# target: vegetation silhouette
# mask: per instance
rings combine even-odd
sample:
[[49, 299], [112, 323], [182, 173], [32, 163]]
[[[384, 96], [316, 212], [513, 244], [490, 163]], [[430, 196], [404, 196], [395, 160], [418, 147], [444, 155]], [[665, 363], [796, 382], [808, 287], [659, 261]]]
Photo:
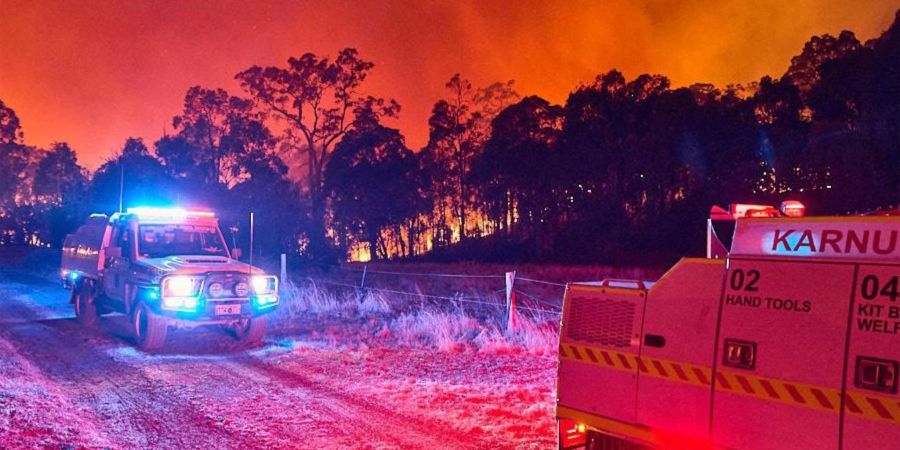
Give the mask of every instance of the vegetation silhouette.
[[172, 119], [172, 130], [149, 147], [139, 138], [128, 138], [121, 150], [91, 174], [77, 164], [74, 151], [62, 142], [45, 149], [28, 146], [15, 110], [0, 101], [0, 244], [58, 245], [89, 213], [118, 211], [121, 182], [124, 178], [123, 203], [214, 207], [240, 247], [248, 243], [247, 211], [257, 214], [257, 254], [287, 253], [311, 261], [331, 263], [348, 258], [589, 263], [666, 263], [682, 255], [702, 253], [703, 224], [711, 205], [738, 202], [776, 203], [788, 198], [805, 202], [813, 214], [853, 214], [892, 207], [900, 203], [900, 13], [881, 37], [862, 43], [850, 32], [812, 37], [780, 77], [767, 76], [746, 85], [673, 87], [664, 75], [642, 74], [630, 80], [613, 69], [575, 88], [561, 106], [536, 96], [520, 96], [511, 80], [479, 88], [457, 73], [451, 77], [428, 118], [429, 140], [423, 149], [409, 150], [401, 133], [381, 122], [400, 113], [394, 100], [362, 94], [367, 76], [376, 66], [348, 47], [332, 58], [307, 53], [280, 66], [249, 68], [236, 75], [242, 94], [196, 86], [186, 92], [183, 110]]

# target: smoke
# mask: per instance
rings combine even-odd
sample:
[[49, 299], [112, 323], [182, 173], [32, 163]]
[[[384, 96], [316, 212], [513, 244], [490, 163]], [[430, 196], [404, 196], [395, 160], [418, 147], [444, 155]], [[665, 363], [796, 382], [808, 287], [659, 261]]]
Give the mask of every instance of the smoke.
[[536, 94], [560, 104], [574, 87], [614, 67], [623, 71], [629, 79], [646, 72], [668, 75], [676, 87], [704, 81], [720, 85], [756, 80], [765, 74], [780, 76], [811, 35], [852, 30], [862, 39], [874, 38], [890, 24], [900, 0], [802, 0], [714, 1], [688, 0], [432, 1], [405, 0], [378, 2], [211, 2], [207, 4], [172, 1], [128, 3], [97, 1], [86, 4], [4, 0], [4, 35], [0, 42], [0, 98], [19, 113], [28, 143], [43, 146], [62, 140], [70, 142], [83, 162], [94, 168], [131, 135], [154, 141], [180, 110], [185, 91], [191, 86], [223, 87], [238, 94], [233, 74], [252, 65], [283, 64], [288, 57], [308, 52], [332, 55], [342, 47], [355, 47], [376, 65], [364, 93], [395, 98], [404, 106], [400, 120], [391, 124], [401, 129], [414, 149], [427, 140], [427, 115], [449, 77], [458, 72], [480, 86], [515, 78], [520, 94]]

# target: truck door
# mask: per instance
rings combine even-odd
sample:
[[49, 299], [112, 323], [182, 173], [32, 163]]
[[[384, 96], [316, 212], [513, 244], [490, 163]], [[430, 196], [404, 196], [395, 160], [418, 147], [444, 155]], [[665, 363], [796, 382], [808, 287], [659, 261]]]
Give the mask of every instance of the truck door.
[[120, 301], [124, 301], [124, 285], [129, 271], [134, 249], [133, 243], [134, 239], [134, 234], [129, 224], [123, 221], [116, 225], [111, 241], [111, 245], [121, 248], [121, 256], [108, 256], [103, 279], [104, 292], [107, 297]]
[[711, 432], [715, 444], [728, 448], [757, 449], [814, 448], [819, 449], [839, 448], [841, 391], [850, 299], [853, 287], [854, 264], [751, 257], [730, 257], [721, 302], [721, 318], [717, 339]]
[[620, 422], [635, 423], [636, 395], [641, 328], [646, 290], [634, 282], [629, 282], [635, 288], [611, 287], [609, 281], [598, 285], [569, 285], [565, 298], [563, 321], [560, 338], [560, 357], [558, 387], [558, 400], [560, 409], [565, 408]]
[[[638, 422], [654, 430], [659, 444], [663, 447], [689, 447], [702, 448], [708, 438], [711, 396], [711, 376], [715, 349], [709, 344], [714, 342], [724, 271], [724, 260], [685, 258], [668, 271], [649, 291], [644, 315], [642, 361], [638, 386]], [[699, 445], [687, 445], [693, 442]]]
[[898, 393], [898, 374], [900, 370], [900, 284], [900, 265], [860, 265], [857, 272], [850, 326], [850, 339], [846, 364], [846, 395], [844, 404], [843, 449], [881, 449], [896, 448], [900, 440], [900, 397]]

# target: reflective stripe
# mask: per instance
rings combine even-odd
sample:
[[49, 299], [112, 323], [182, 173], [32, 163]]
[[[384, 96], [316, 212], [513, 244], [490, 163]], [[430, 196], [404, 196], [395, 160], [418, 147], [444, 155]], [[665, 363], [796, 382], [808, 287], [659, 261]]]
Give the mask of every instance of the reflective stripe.
[[[756, 398], [794, 406], [840, 413], [841, 393], [838, 389], [761, 376], [746, 372], [739, 372], [727, 369], [719, 369], [715, 375], [717, 391]], [[560, 359], [612, 369], [634, 372], [639, 372], [643, 375], [701, 387], [709, 387], [713, 375], [710, 367], [643, 356], [611, 349], [564, 342], [560, 344]], [[849, 417], [856, 417], [868, 420], [887, 421], [900, 424], [900, 399], [853, 390], [844, 395], [844, 402]]]

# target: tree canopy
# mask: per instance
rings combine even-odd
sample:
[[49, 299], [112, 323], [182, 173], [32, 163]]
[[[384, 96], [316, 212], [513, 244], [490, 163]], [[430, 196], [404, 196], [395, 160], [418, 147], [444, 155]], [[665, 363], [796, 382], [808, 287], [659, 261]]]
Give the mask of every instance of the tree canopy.
[[711, 206], [738, 202], [775, 203], [791, 198], [805, 202], [813, 214], [856, 214], [897, 207], [900, 202], [900, 19], [881, 36], [862, 44], [852, 32], [811, 37], [781, 76], [766, 76], [752, 83], [719, 87], [702, 83], [676, 88], [664, 74], [639, 74], [631, 78], [611, 69], [574, 88], [561, 105], [533, 95], [519, 96], [512, 81], [477, 86], [460, 74], [451, 76], [427, 119], [430, 139], [422, 149], [409, 149], [401, 132], [386, 125], [401, 109], [395, 101], [366, 92], [366, 80], [376, 66], [348, 47], [333, 58], [307, 53], [274, 67], [253, 66], [235, 75], [244, 92], [234, 94], [218, 88], [191, 86], [172, 121], [173, 131], [147, 146], [141, 138], [128, 138], [119, 151], [92, 174], [79, 167], [74, 150], [62, 142], [45, 149], [28, 146], [15, 110], [0, 101], [0, 243], [56, 244], [89, 212], [116, 212], [122, 184], [123, 203], [202, 205], [216, 209], [236, 240], [247, 242], [247, 212], [272, 220], [258, 221], [257, 252], [292, 253], [313, 259], [353, 257], [556, 261], [561, 262], [660, 262], [703, 251], [703, 224]]

